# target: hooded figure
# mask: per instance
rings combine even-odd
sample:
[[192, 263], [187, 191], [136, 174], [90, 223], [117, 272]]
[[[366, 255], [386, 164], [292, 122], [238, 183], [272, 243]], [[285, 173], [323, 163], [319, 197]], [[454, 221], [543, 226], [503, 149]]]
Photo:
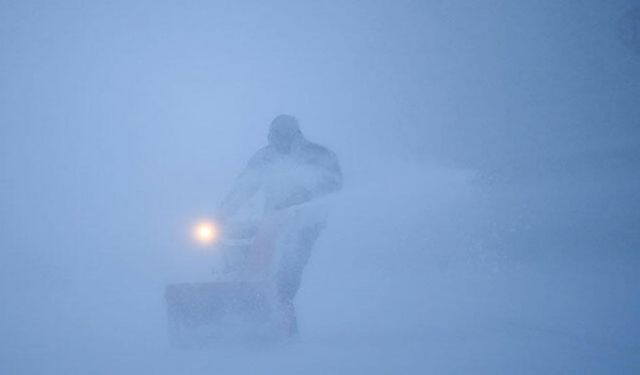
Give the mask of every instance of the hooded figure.
[[286, 328], [290, 335], [296, 335], [297, 329], [293, 300], [299, 288], [304, 267], [308, 261], [313, 245], [326, 224], [326, 212], [322, 206], [323, 197], [342, 188], [342, 175], [336, 155], [326, 148], [305, 139], [295, 117], [288, 115], [279, 115], [271, 123], [268, 135], [268, 145], [257, 151], [251, 158], [229, 193], [218, 208], [217, 218], [223, 221], [232, 216], [260, 190], [264, 193], [265, 205], [264, 209], [265, 217], [282, 212], [290, 212], [289, 219], [278, 229], [281, 252], [274, 275], [280, 304], [283, 311]]

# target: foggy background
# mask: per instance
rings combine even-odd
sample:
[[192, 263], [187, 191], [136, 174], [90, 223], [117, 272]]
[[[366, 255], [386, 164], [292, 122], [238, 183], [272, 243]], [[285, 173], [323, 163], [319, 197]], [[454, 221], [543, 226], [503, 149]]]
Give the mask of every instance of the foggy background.
[[[636, 1], [117, 1], [109, 2], [0, 0], [0, 374], [228, 373], [636, 373], [640, 372], [640, 252], [640, 4]], [[346, 183], [335, 202], [328, 226], [316, 245], [297, 298], [301, 337], [298, 343], [276, 348], [226, 347], [188, 351], [168, 347], [163, 291], [167, 283], [208, 280], [210, 266], [188, 237], [194, 221], [210, 215], [250, 156], [265, 143], [269, 121], [282, 112], [298, 116], [305, 136], [337, 152]]]

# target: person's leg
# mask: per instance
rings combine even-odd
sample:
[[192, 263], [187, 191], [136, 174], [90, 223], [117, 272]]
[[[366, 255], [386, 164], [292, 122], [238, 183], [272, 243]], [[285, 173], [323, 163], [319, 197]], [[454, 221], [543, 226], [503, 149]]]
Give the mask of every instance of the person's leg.
[[301, 283], [304, 268], [308, 262], [313, 246], [324, 227], [324, 222], [315, 222], [308, 225], [304, 225], [295, 232], [290, 239], [291, 243], [287, 244], [286, 250], [282, 255], [276, 275], [276, 284], [277, 284], [280, 309], [283, 315], [283, 322], [284, 328], [289, 336], [293, 336], [297, 334], [297, 321], [293, 302]]

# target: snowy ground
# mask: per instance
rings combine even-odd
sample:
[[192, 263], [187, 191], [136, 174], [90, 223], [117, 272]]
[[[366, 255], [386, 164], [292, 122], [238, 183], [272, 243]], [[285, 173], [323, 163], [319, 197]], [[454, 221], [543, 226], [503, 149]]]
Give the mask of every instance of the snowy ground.
[[[94, 245], [92, 253], [77, 251], [62, 257], [36, 259], [28, 254], [12, 254], [3, 277], [3, 307], [0, 311], [0, 374], [88, 374], [265, 373], [347, 373], [351, 374], [436, 373], [537, 374], [543, 373], [632, 374], [640, 372], [640, 295], [634, 263], [615, 258], [607, 261], [569, 257], [512, 259], [478, 240], [485, 229], [481, 201], [467, 173], [436, 170], [383, 200], [379, 189], [371, 188], [366, 178], [345, 191], [328, 230], [318, 243], [297, 301], [301, 332], [299, 341], [277, 346], [225, 344], [200, 350], [173, 349], [168, 345], [163, 295], [166, 283], [208, 278], [208, 266], [203, 257], [185, 251], [167, 238], [152, 239], [116, 233], [106, 242]], [[419, 205], [410, 205], [418, 195], [423, 197]], [[370, 202], [377, 202], [375, 210], [368, 209]]]
[[[137, 298], [130, 291], [124, 292], [131, 300], [125, 301], [118, 297], [51, 295], [36, 303], [33, 310], [14, 312], [20, 316], [8, 317], [5, 309], [3, 322], [21, 322], [15, 326], [3, 326], [3, 344], [0, 364], [3, 374], [74, 373], [111, 374], [115, 373], [202, 374], [215, 372], [244, 374], [270, 372], [285, 374], [308, 373], [355, 373], [377, 374], [434, 372], [438, 373], [537, 374], [541, 373], [632, 374], [640, 370], [639, 342], [637, 332], [626, 331], [638, 311], [616, 311], [625, 305], [625, 298], [638, 298], [637, 287], [623, 284], [624, 276], [620, 275], [620, 285], [586, 290], [583, 285], [595, 282], [592, 275], [577, 275], [567, 278], [539, 275], [538, 281], [530, 271], [507, 277], [500, 276], [489, 279], [476, 279], [465, 272], [459, 274], [445, 272], [425, 278], [421, 294], [393, 296], [392, 289], [402, 286], [402, 281], [395, 280], [396, 286], [371, 281], [367, 293], [351, 294], [358, 288], [365, 288], [364, 284], [345, 287], [319, 301], [312, 301], [311, 289], [323, 287], [317, 283], [306, 289], [300, 301], [302, 336], [298, 341], [281, 346], [271, 346], [230, 344], [198, 350], [171, 349], [167, 344], [160, 285], [152, 294], [150, 289]], [[549, 288], [547, 283], [553, 283], [557, 288]], [[615, 289], [620, 295], [609, 295]]]

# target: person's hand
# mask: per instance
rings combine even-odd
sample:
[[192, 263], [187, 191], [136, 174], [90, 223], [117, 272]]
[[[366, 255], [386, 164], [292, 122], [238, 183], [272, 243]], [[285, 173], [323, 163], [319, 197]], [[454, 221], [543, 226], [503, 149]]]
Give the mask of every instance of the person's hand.
[[311, 192], [307, 189], [300, 187], [298, 187], [288, 198], [279, 204], [275, 206], [275, 209], [279, 210], [287, 208], [307, 202], [311, 200], [312, 196]]
[[228, 209], [223, 208], [225, 207], [220, 206], [214, 211], [213, 216], [214, 221], [220, 224], [221, 224], [229, 220], [232, 216]]

